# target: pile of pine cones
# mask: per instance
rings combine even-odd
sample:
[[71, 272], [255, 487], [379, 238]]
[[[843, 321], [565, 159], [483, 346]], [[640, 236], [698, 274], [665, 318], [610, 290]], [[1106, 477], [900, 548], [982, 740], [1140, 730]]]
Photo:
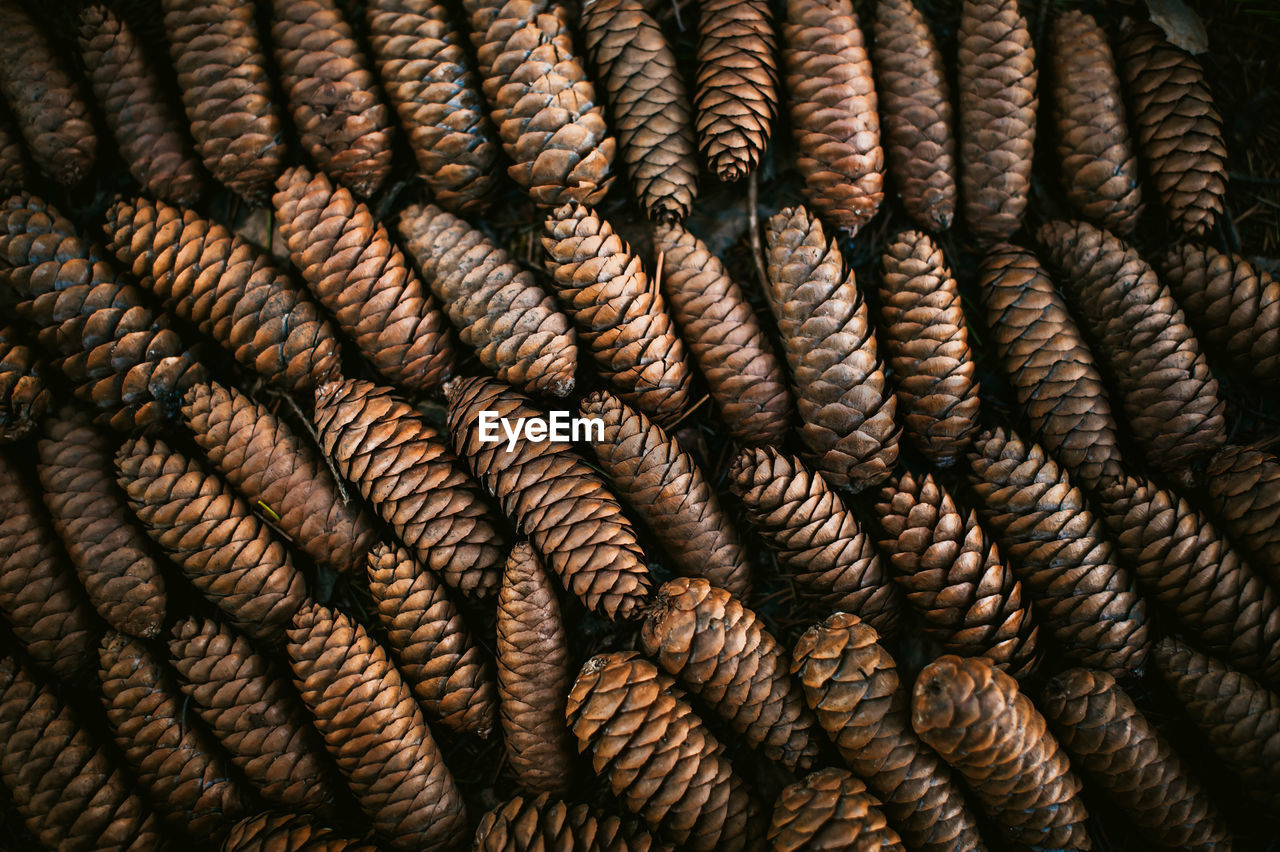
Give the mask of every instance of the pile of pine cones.
[[[1142, 15], [1025, 9], [1015, 0], [962, 0], [956, 18], [929, 19], [913, 1], [699, 0], [460, 0], [100, 0], [67, 8], [0, 1], [0, 813], [0, 848], [301, 850], [890, 850], [1248, 848], [1280, 805], [1280, 461], [1241, 422], [1234, 389], [1280, 384], [1280, 282], [1239, 249], [1228, 213], [1226, 135], [1203, 66]], [[566, 409], [601, 426], [577, 443], [486, 438], [486, 417], [535, 419]], [[732, 207], [727, 263], [706, 243]]]

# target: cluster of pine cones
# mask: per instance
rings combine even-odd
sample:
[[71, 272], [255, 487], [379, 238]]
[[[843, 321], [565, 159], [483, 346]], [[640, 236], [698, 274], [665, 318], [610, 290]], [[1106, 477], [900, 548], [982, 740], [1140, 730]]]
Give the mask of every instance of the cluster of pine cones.
[[[947, 850], [1230, 849], [1280, 806], [1280, 460], [1238, 433], [1230, 387], [1280, 383], [1280, 284], [1250, 258], [1216, 248], [1229, 233], [1225, 133], [1202, 65], [1144, 19], [1108, 31], [1085, 11], [1053, 11], [1038, 38], [1018, 0], [962, 0], [957, 20], [928, 20], [912, 0], [746, 0], [581, 0], [580, 9], [549, 0], [135, 0], [77, 5], [74, 26], [19, 0], [0, 1], [0, 848], [303, 850]], [[745, 264], [724, 263], [696, 233], [699, 183], [743, 186]], [[485, 441], [481, 415], [533, 419], [564, 407], [603, 426], [582, 443]], [[785, 203], [757, 198], [763, 170], [797, 178]], [[241, 212], [269, 209], [268, 243], [245, 232]], [[850, 257], [870, 245], [875, 259], [856, 275]], [[1040, 193], [1071, 215], [1042, 215]], [[951, 268], [971, 256], [963, 289]]]

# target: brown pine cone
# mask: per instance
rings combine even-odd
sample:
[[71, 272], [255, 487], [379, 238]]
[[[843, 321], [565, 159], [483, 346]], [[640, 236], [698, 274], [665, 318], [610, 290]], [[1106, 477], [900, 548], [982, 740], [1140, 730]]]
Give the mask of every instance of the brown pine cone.
[[420, 852], [455, 849], [467, 834], [464, 802], [410, 690], [386, 654], [361, 625], [344, 614], [311, 602], [298, 611], [289, 630], [288, 654], [296, 686], [357, 801], [389, 849]]
[[1229, 444], [1212, 459], [1206, 472], [1206, 488], [1209, 510], [1220, 522], [1224, 530], [1243, 551], [1258, 570], [1275, 584], [1280, 587], [1280, 459], [1268, 452]]
[[626, 165], [633, 192], [650, 219], [659, 222], [679, 221], [688, 215], [697, 192], [698, 171], [692, 117], [684, 80], [677, 66], [676, 57], [657, 21], [649, 14], [641, 0], [589, 0], [583, 5], [581, 25], [588, 55], [595, 68], [616, 129], [622, 160]]
[[582, 752], [590, 752], [594, 771], [605, 778], [625, 807], [675, 843], [693, 852], [737, 852], [758, 847], [760, 808], [723, 754], [723, 747], [683, 698], [672, 680], [633, 651], [597, 655], [581, 667], [567, 700], [567, 719]]
[[21, 144], [19, 142], [20, 132], [6, 106], [0, 103], [0, 192], [6, 195], [19, 193], [27, 181], [25, 160]]
[[925, 18], [911, 0], [878, 0], [872, 50], [888, 165], [907, 214], [922, 228], [932, 231], [948, 230], [954, 218], [956, 199], [956, 148], [952, 126], [952, 110], [944, 60]]
[[900, 429], [894, 423], [896, 400], [885, 389], [885, 378], [867, 308], [851, 270], [847, 272], [835, 240], [827, 241], [821, 223], [802, 206], [781, 210], [766, 225], [766, 252], [767, 296], [781, 335], [783, 347], [791, 372], [801, 426], [800, 435], [812, 462], [834, 486], [857, 492], [885, 481], [898, 461]]
[[546, 253], [545, 263], [560, 299], [605, 379], [617, 389], [624, 400], [653, 416], [660, 425], [668, 425], [682, 418], [689, 405], [691, 373], [682, 343], [657, 288], [653, 286], [627, 242], [616, 234], [609, 222], [584, 205], [573, 203], [557, 208], [546, 220], [542, 243]]
[[887, 636], [897, 631], [901, 610], [901, 596], [881, 562], [869, 537], [863, 533], [857, 520], [823, 478], [809, 470], [800, 460], [770, 447], [744, 450], [734, 459], [728, 471], [729, 486], [745, 507], [747, 519], [766, 546], [773, 551], [778, 564], [803, 592], [815, 597], [826, 611], [853, 612]]
[[788, 0], [783, 28], [783, 55], [797, 168], [804, 180], [804, 195], [809, 206], [834, 226], [854, 233], [874, 217], [883, 200], [884, 157], [880, 142], [880, 125], [871, 63], [852, 0]]
[[865, 784], [845, 769], [827, 768], [815, 772], [784, 789], [774, 805], [767, 837], [777, 852], [797, 852], [803, 850], [846, 850], [850, 852], [905, 852], [905, 848], [896, 831], [888, 825], [881, 803], [868, 792]]
[[1031, 436], [1052, 453], [1078, 484], [1093, 490], [1124, 475], [1119, 447], [1118, 428], [1112, 413], [1109, 396], [1092, 354], [1063, 299], [1033, 253], [1004, 242], [992, 247], [982, 260], [979, 284], [991, 335], [990, 340], [1019, 403], [1032, 428]]
[[480, 364], [503, 381], [533, 393], [564, 397], [573, 391], [578, 357], [576, 337], [569, 320], [531, 273], [510, 259], [506, 252], [466, 222], [432, 204], [405, 207], [398, 218], [397, 230], [429, 289], [443, 305], [462, 342], [476, 350]]
[[964, 0], [958, 37], [959, 128], [963, 211], [968, 229], [981, 240], [992, 242], [1008, 239], [1020, 226], [1028, 202], [1036, 134], [1037, 80], [1036, 54], [1025, 16], [1020, 13], [1018, 0]]
[[211, 175], [252, 204], [267, 200], [273, 181], [281, 171], [287, 150], [281, 118], [272, 98], [270, 76], [257, 31], [254, 0], [161, 0], [169, 49], [197, 153]]
[[201, 463], [169, 448], [163, 441], [142, 437], [127, 442], [115, 457], [119, 483], [125, 490], [131, 508], [152, 538], [182, 569], [189, 581], [207, 598], [224, 611], [230, 623], [252, 637], [270, 643], [279, 642], [293, 614], [307, 601], [306, 585], [283, 544], [272, 535], [264, 524], [218, 475], [208, 472]]
[[726, 590], [714, 587], [703, 578], [678, 578], [662, 585], [646, 615], [640, 638], [642, 649], [718, 714], [752, 747], [794, 771], [806, 771], [813, 763], [819, 751], [815, 720], [805, 705], [801, 689], [789, 679], [787, 654], [754, 614]]
[[923, 668], [915, 684], [912, 702], [912, 724], [918, 736], [962, 777], [979, 805], [1009, 842], [1026, 849], [1080, 850], [1086, 852], [1092, 848], [1086, 825], [1087, 814], [1079, 794], [1081, 785], [1041, 715], [1027, 696], [1020, 692], [1016, 681], [985, 659], [945, 656]]
[[1039, 705], [1059, 740], [1077, 766], [1112, 799], [1152, 842], [1167, 849], [1191, 852], [1212, 852], [1230, 848], [1230, 832], [1205, 791], [1176, 753], [1109, 674], [1078, 668], [1059, 673], [1044, 687]]
[[222, 225], [189, 210], [140, 197], [131, 202], [119, 201], [108, 212], [104, 228], [109, 248], [126, 268], [178, 318], [197, 327], [202, 333], [218, 341], [245, 368], [290, 392], [307, 392], [340, 371], [340, 344], [319, 306], [260, 250]]
[[366, 9], [369, 40], [381, 81], [406, 133], [421, 176], [436, 202], [453, 213], [480, 213], [488, 207], [497, 184], [497, 162], [500, 151], [494, 128], [490, 125], [479, 90], [479, 81], [464, 50], [463, 40], [451, 21], [448, 7], [438, 0], [371, 0]]
[[125, 22], [103, 4], [85, 7], [80, 16], [79, 45], [88, 80], [129, 172], [146, 193], [180, 205], [193, 205], [203, 192], [203, 177], [185, 138], [182, 124], [172, 108], [155, 69], [143, 51], [142, 44]]
[[264, 813], [248, 817], [235, 824], [228, 834], [221, 848], [221, 852], [377, 852], [376, 847], [362, 842], [345, 838], [327, 828], [312, 822], [309, 818], [295, 814]]
[[895, 662], [880, 644], [878, 632], [853, 614], [838, 612], [804, 633], [795, 647], [791, 671], [804, 690], [808, 704], [849, 768], [869, 782], [894, 827], [901, 832], [909, 848], [926, 852], [974, 852], [985, 848], [960, 788], [936, 755], [922, 744], [911, 728], [907, 693], [901, 686]]
[[383, 376], [413, 392], [437, 388], [452, 370], [453, 356], [445, 318], [384, 227], [365, 203], [357, 201], [346, 187], [334, 188], [324, 173], [314, 174], [300, 166], [289, 169], [279, 178], [273, 203], [292, 263], [299, 270], [313, 294], [333, 316], [342, 332], [351, 338], [370, 364]]
[[455, 450], [488, 492], [498, 499], [505, 514], [528, 539], [566, 589], [579, 597], [586, 607], [615, 620], [635, 617], [651, 590], [648, 568], [632, 527], [618, 502], [606, 488], [601, 477], [569, 446], [562, 442], [518, 440], [510, 451], [505, 438], [486, 438], [479, 421], [482, 412], [493, 412], [513, 424], [522, 418], [546, 421], [546, 414], [532, 406], [529, 399], [494, 379], [460, 378], [447, 383], [448, 423]]
[[12, 325], [0, 326], [0, 444], [19, 441], [33, 432], [39, 424], [54, 401], [54, 396], [45, 383], [45, 366], [35, 351]]
[[1203, 67], [1191, 55], [1169, 43], [1156, 25], [1144, 22], [1125, 35], [1121, 51], [1126, 91], [1132, 104], [1137, 136], [1147, 169], [1172, 224], [1184, 234], [1206, 235], [1224, 210], [1227, 177], [1226, 152], [1221, 118], [1215, 106]]
[[323, 451], [334, 461], [340, 474], [352, 482], [425, 567], [438, 574], [447, 584], [473, 597], [487, 597], [497, 589], [507, 539], [500, 521], [494, 517], [479, 489], [462, 470], [445, 439], [423, 421], [413, 409], [387, 389], [362, 380], [347, 380], [325, 384], [317, 389], [314, 418]]
[[969, 457], [969, 478], [983, 523], [993, 534], [1016, 576], [1026, 585], [1037, 621], [1045, 627], [1057, 651], [1073, 662], [1121, 676], [1142, 672], [1150, 643], [1146, 605], [1127, 570], [1119, 565], [1100, 521], [1091, 512], [1082, 493], [1038, 445], [1023, 443], [1016, 434], [999, 429], [980, 434]]
[[585, 804], [571, 804], [542, 794], [534, 798], [517, 795], [498, 805], [483, 815], [475, 836], [473, 849], [477, 852], [608, 852], [656, 852], [672, 848], [659, 842], [643, 828], [631, 822], [600, 814]]
[[185, 394], [182, 417], [212, 466], [254, 507], [266, 511], [297, 548], [319, 566], [340, 574], [355, 568], [363, 572], [364, 558], [378, 535], [368, 514], [356, 503], [345, 501], [330, 471], [311, 442], [297, 434], [287, 422], [233, 387], [212, 382], [197, 384]]

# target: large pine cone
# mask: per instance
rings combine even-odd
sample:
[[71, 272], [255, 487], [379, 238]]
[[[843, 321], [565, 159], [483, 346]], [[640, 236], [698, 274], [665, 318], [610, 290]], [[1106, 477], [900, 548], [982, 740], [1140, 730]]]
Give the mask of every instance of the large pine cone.
[[26, 344], [25, 339], [14, 326], [0, 326], [0, 444], [19, 441], [33, 433], [54, 401], [53, 393], [46, 385], [46, 368], [34, 349]]
[[309, 818], [294, 814], [265, 813], [247, 817], [239, 822], [229, 831], [220, 852], [378, 852], [373, 845], [343, 837], [328, 829], [312, 822]]
[[1241, 547], [1258, 570], [1275, 584], [1280, 585], [1280, 459], [1268, 452], [1229, 445], [1211, 461], [1206, 473], [1206, 489], [1209, 509], [1235, 543]]
[[904, 852], [906, 848], [895, 830], [888, 825], [881, 803], [867, 791], [866, 784], [843, 769], [827, 768], [813, 773], [784, 789], [774, 805], [767, 837], [777, 852], [798, 852], [802, 850], [839, 849], [849, 852]]
[[600, 814], [586, 804], [572, 804], [552, 798], [545, 793], [534, 798], [518, 795], [496, 806], [482, 816], [474, 841], [474, 852], [592, 852], [656, 852], [669, 848], [658, 841], [644, 829], [632, 822]]
[[27, 180], [26, 167], [23, 151], [19, 140], [20, 132], [6, 106], [0, 103], [0, 192], [6, 195], [21, 192]]

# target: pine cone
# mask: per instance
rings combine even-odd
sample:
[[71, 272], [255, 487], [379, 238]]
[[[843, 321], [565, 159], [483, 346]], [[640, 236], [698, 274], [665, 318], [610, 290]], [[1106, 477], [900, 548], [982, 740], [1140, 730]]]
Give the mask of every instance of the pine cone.
[[838, 612], [805, 632], [796, 645], [791, 669], [793, 677], [802, 684], [808, 704], [849, 768], [868, 781], [895, 828], [901, 832], [909, 848], [929, 852], [941, 852], [984, 849], [974, 817], [966, 805], [961, 789], [934, 753], [922, 744], [911, 728], [907, 693], [901, 686], [895, 662], [880, 644], [877, 631], [854, 615]]
[[202, 193], [203, 179], [185, 138], [182, 124], [173, 110], [156, 71], [143, 51], [142, 44], [125, 22], [104, 5], [91, 5], [80, 14], [79, 45], [88, 80], [129, 172], [147, 193], [181, 205], [193, 205]]
[[888, 165], [907, 213], [921, 228], [933, 231], [948, 230], [954, 218], [956, 199], [956, 148], [952, 127], [952, 110], [944, 60], [925, 18], [911, 0], [878, 0], [872, 49]]
[[359, 504], [345, 502], [327, 465], [309, 440], [298, 436], [287, 422], [233, 387], [212, 382], [196, 385], [187, 392], [182, 409], [183, 419], [211, 464], [253, 506], [267, 511], [295, 546], [318, 566], [340, 574], [355, 568], [363, 572], [365, 555], [378, 536], [371, 520]]
[[551, 798], [545, 793], [534, 798], [517, 795], [498, 805], [482, 816], [473, 845], [475, 852], [542, 852], [547, 849], [565, 852], [656, 852], [671, 847], [660, 844], [644, 829], [633, 823], [597, 813], [586, 804], [572, 804]]
[[219, 181], [251, 203], [266, 201], [272, 183], [283, 167], [287, 149], [280, 115], [272, 99], [272, 84], [255, 23], [254, 0], [163, 0], [164, 24], [173, 63], [195, 147], [206, 168]]
[[905, 852], [905, 848], [896, 831], [888, 826], [882, 804], [868, 792], [865, 783], [843, 769], [827, 768], [815, 772], [784, 789], [774, 805], [767, 837], [777, 852], [795, 852], [799, 850], [847, 850], [851, 852]]
[[989, 249], [981, 264], [980, 286], [992, 343], [1022, 410], [1032, 426], [1032, 437], [1053, 454], [1077, 483], [1091, 490], [1124, 475], [1120, 453], [1118, 431], [1106, 389], [1091, 352], [1055, 285], [1032, 252], [1004, 242]]
[[500, 150], [479, 93], [479, 82], [445, 4], [436, 0], [371, 0], [366, 9], [369, 41], [382, 83], [406, 133], [421, 176], [437, 203], [455, 213], [480, 213], [488, 207], [497, 184], [496, 168]]
[[922, 669], [913, 690], [912, 723], [918, 735], [965, 780], [975, 799], [1009, 842], [1028, 849], [1087, 850], [1092, 848], [1086, 825], [1087, 814], [1079, 794], [1081, 785], [1054, 737], [1047, 730], [1045, 721], [1027, 696], [1020, 692], [1016, 681], [984, 659], [945, 655]]
[[461, 469], [444, 438], [424, 422], [411, 407], [388, 390], [358, 379], [326, 384], [317, 389], [314, 418], [324, 452], [333, 460], [341, 474], [353, 483], [425, 567], [436, 573], [449, 585], [471, 596], [486, 597], [496, 590], [507, 541], [500, 522], [492, 514], [478, 488]]
[[1036, 53], [1025, 17], [1020, 13], [1018, 0], [964, 0], [958, 36], [959, 129], [964, 218], [971, 232], [979, 239], [992, 242], [1008, 239], [1020, 227], [1028, 200], [1036, 135], [1037, 83]]
[[756, 167], [768, 143], [777, 109], [776, 36], [768, 0], [698, 0], [697, 65], [693, 106], [700, 150], [710, 170], [722, 180], [735, 181], [745, 176]]
[[588, 207], [573, 202], [557, 209], [547, 218], [542, 242], [547, 255], [545, 262], [561, 301], [605, 379], [618, 389], [623, 399], [654, 417], [662, 426], [680, 419], [688, 407], [691, 376], [684, 350], [662, 298], [626, 242], [615, 233], [610, 223]]
[[747, 518], [762, 541], [774, 553], [779, 566], [803, 591], [817, 598], [823, 610], [853, 612], [887, 636], [897, 631], [901, 610], [901, 596], [856, 519], [822, 477], [810, 471], [798, 458], [783, 454], [770, 447], [742, 451], [729, 466], [729, 486], [745, 507]]
[[1170, 849], [1206, 852], [1230, 847], [1230, 832], [1200, 784], [1172, 748], [1140, 711], [1111, 675], [1078, 668], [1058, 674], [1044, 688], [1039, 705], [1074, 763], [1115, 802], [1152, 843]]
[[361, 625], [344, 614], [310, 602], [298, 611], [289, 630], [288, 655], [298, 689], [359, 805], [390, 849], [421, 852], [454, 849], [466, 835], [466, 815], [462, 798], [409, 689], [386, 654]]
[[813, 463], [834, 486], [857, 491], [884, 482], [898, 461], [900, 431], [894, 423], [895, 397], [885, 392], [885, 379], [867, 309], [852, 272], [846, 273], [839, 248], [825, 237], [821, 223], [802, 206], [784, 209], [769, 220], [766, 229], [767, 296], [782, 337], [783, 346], [791, 371], [801, 425], [800, 435]]
[[1206, 235], [1224, 211], [1227, 175], [1225, 146], [1221, 117], [1216, 109], [1203, 67], [1189, 54], [1169, 43], [1155, 24], [1141, 24], [1126, 35], [1121, 52], [1126, 90], [1133, 106], [1134, 120], [1144, 162], [1172, 224], [1184, 234]]
[[1052, 637], [1055, 649], [1074, 662], [1120, 676], [1142, 671], [1150, 644], [1146, 605], [1127, 570], [1119, 566], [1099, 520], [1090, 511], [1083, 494], [1037, 444], [1024, 444], [1015, 434], [999, 429], [981, 433], [970, 456], [970, 481], [984, 526], [994, 535], [1016, 576], [1025, 583], [1037, 620]]
[[19, 142], [20, 132], [6, 106], [0, 103], [0, 193], [6, 195], [18, 193], [22, 190], [27, 180], [25, 160], [22, 148]]
[[658, 24], [639, 0], [588, 0], [582, 11], [582, 28], [589, 57], [595, 68], [616, 129], [622, 158], [625, 162], [635, 197], [651, 219], [658, 222], [680, 221], [688, 214], [697, 192], [698, 165], [696, 160], [693, 122], [684, 80], [678, 68], [674, 52]]
[[1029, 600], [1024, 601], [1022, 587], [1014, 572], [1007, 568], [995, 544], [978, 523], [975, 512], [963, 516], [949, 494], [928, 473], [920, 480], [905, 471], [895, 483], [882, 489], [875, 511], [887, 537], [880, 542], [910, 603], [924, 619], [924, 631], [951, 653], [987, 657], [993, 664], [1019, 679], [1031, 673], [1039, 663], [1038, 627], [1033, 621]]
[[169, 448], [163, 441], [139, 437], [126, 443], [115, 457], [119, 484], [125, 489], [130, 506], [153, 539], [179, 565], [190, 582], [226, 614], [230, 623], [254, 638], [271, 643], [279, 642], [291, 617], [307, 600], [306, 585], [282, 543], [272, 536], [265, 525], [219, 477], [207, 471], [201, 463]]
[[54, 401], [54, 396], [45, 383], [45, 367], [33, 348], [28, 345], [13, 326], [0, 326], [0, 444], [20, 441], [35, 430]]
[[221, 852], [377, 852], [376, 847], [343, 837], [328, 829], [312, 822], [309, 818], [294, 814], [280, 814], [264, 813], [245, 818], [232, 827], [221, 848]]
[[606, 778], [614, 794], [630, 810], [674, 842], [693, 852], [736, 852], [757, 847], [759, 833], [759, 806], [723, 754], [723, 747], [685, 701], [671, 679], [634, 652], [617, 652], [593, 657], [583, 665], [568, 696], [567, 719], [582, 752], [590, 751], [595, 772]]
[[855, 232], [874, 217], [883, 200], [884, 157], [880, 142], [880, 126], [872, 68], [852, 0], [788, 0], [783, 28], [783, 53], [797, 168], [804, 179], [805, 201], [821, 216], [836, 227]]
[[455, 450], [486, 490], [500, 501], [504, 513], [528, 539], [566, 589], [580, 598], [586, 607], [616, 620], [633, 618], [652, 589], [645, 558], [619, 502], [608, 491], [599, 475], [570, 447], [563, 443], [519, 441], [511, 452], [502, 439], [486, 440], [479, 424], [481, 412], [491, 412], [514, 423], [521, 417], [545, 420], [545, 414], [532, 406], [527, 398], [493, 379], [456, 379], [447, 384], [448, 422]]
[[444, 307], [463, 343], [475, 349], [480, 363], [503, 381], [533, 393], [566, 396], [573, 390], [578, 357], [576, 338], [568, 318], [530, 272], [520, 267], [504, 251], [468, 223], [431, 204], [408, 206], [399, 216], [397, 230], [428, 287]]
[[1225, 531], [1248, 557], [1253, 565], [1274, 584], [1280, 586], [1280, 462], [1275, 455], [1259, 450], [1229, 445], [1210, 461], [1206, 474], [1206, 487], [1209, 510], [1221, 523]]

